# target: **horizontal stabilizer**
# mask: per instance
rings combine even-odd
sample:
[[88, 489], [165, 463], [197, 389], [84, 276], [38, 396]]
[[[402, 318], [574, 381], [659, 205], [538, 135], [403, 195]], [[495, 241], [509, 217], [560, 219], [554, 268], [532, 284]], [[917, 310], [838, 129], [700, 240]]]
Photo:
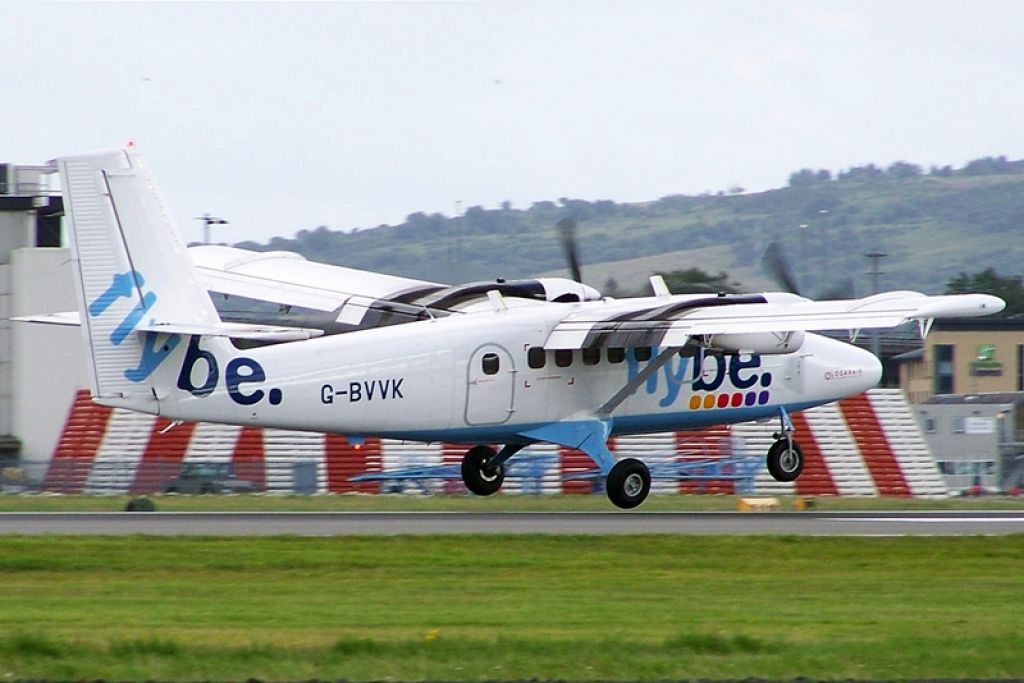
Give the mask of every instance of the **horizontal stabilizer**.
[[140, 332], [149, 332], [165, 334], [176, 334], [194, 336], [209, 336], [272, 342], [297, 341], [322, 336], [322, 330], [315, 329], [256, 324], [223, 322], [214, 324], [192, 323], [151, 323], [147, 325], [139, 325], [136, 329]]
[[[204, 336], [223, 337], [256, 341], [278, 342], [304, 340], [323, 335], [322, 330], [316, 329], [257, 324], [223, 322], [210, 324], [202, 323], [153, 323], [141, 324], [134, 329], [139, 332], [150, 332], [164, 334], [177, 334], [189, 336]], [[46, 315], [15, 316], [12, 321], [67, 326], [81, 326], [81, 320], [78, 312], [60, 312]]]
[[81, 322], [80, 316], [77, 311], [67, 311], [48, 314], [41, 314], [11, 317], [11, 320], [17, 322], [26, 322], [38, 324], [43, 324], [65, 326], [80, 326]]

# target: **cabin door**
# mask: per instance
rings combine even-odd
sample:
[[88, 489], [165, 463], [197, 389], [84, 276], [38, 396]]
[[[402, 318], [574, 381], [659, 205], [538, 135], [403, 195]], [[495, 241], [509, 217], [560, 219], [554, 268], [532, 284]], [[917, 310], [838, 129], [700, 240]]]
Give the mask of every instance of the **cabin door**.
[[511, 354], [503, 347], [496, 344], [485, 344], [477, 349], [472, 355], [467, 372], [467, 398], [465, 414], [466, 424], [473, 425], [501, 424], [509, 420], [513, 412], [515, 381], [516, 372]]

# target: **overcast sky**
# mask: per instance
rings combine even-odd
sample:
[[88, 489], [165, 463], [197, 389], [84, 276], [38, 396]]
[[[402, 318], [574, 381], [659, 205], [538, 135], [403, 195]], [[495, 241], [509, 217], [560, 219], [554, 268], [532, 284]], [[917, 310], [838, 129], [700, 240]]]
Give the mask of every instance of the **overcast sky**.
[[321, 225], [347, 230], [401, 222], [412, 211], [455, 213], [457, 205], [495, 207], [507, 199], [517, 207], [560, 197], [633, 201], [740, 186], [754, 191], [785, 185], [789, 173], [802, 167], [838, 169], [864, 163], [961, 164], [982, 155], [1024, 156], [1024, 1], [728, 2], [709, 2], [183, 3], [4, 3], [0, 34], [5, 64], [0, 85], [0, 162], [39, 163], [55, 156], [134, 142], [143, 149], [189, 241], [200, 239], [201, 227], [192, 217], [208, 211], [231, 221], [214, 236], [227, 242], [285, 236]]

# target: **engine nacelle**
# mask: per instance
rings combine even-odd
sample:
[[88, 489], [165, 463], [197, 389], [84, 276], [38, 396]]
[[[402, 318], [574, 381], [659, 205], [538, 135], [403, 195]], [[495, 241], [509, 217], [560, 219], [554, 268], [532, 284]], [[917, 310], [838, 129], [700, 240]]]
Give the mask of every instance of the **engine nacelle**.
[[566, 302], [581, 301], [597, 301], [602, 298], [601, 293], [590, 286], [565, 278], [539, 278], [535, 281], [542, 286], [545, 294], [544, 298], [548, 301]]
[[763, 355], [779, 355], [792, 353], [798, 351], [804, 343], [805, 335], [804, 331], [790, 331], [788, 332], [737, 333], [709, 335], [703, 337], [702, 342], [706, 347], [718, 349], [729, 352], [740, 352], [755, 353]]

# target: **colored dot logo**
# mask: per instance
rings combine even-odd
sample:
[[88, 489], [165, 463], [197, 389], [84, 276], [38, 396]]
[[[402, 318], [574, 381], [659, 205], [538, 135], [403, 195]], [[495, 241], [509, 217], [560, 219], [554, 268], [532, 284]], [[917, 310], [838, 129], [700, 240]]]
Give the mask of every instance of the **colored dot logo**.
[[717, 394], [707, 394], [703, 396], [694, 395], [690, 397], [689, 406], [691, 410], [707, 410], [716, 408], [720, 409], [730, 407], [736, 408], [743, 407], [752, 407], [756, 405], [766, 405], [770, 399], [770, 392], [766, 390], [761, 391], [735, 392], [725, 392]]

